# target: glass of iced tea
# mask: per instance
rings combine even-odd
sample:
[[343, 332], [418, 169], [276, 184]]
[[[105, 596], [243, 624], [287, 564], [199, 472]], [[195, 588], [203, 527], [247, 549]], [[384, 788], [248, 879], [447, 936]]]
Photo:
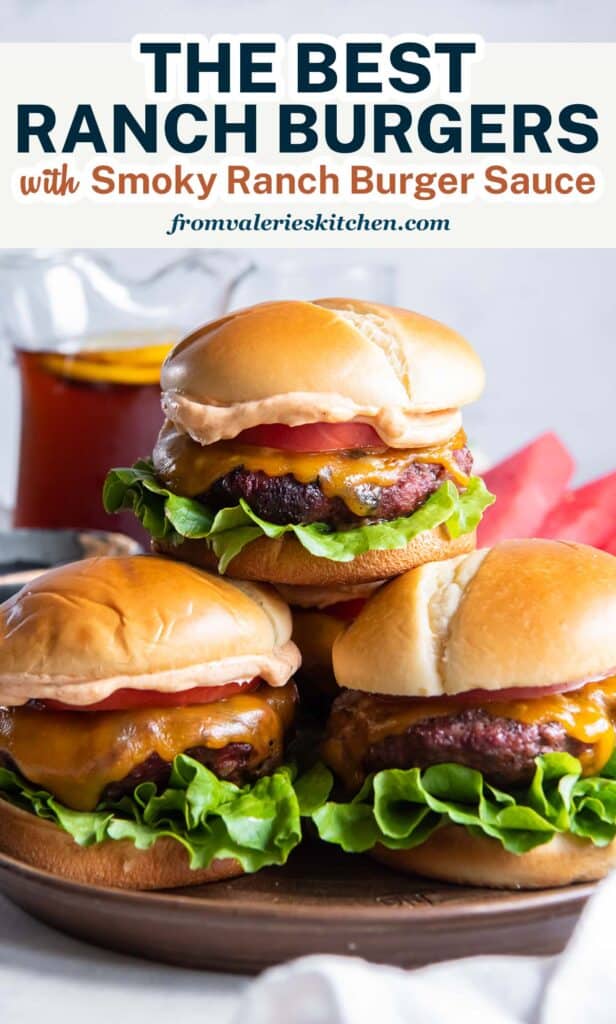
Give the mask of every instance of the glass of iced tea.
[[150, 453], [162, 420], [159, 386], [159, 369], [166, 354], [181, 336], [199, 324], [225, 312], [232, 304], [233, 289], [250, 267], [236, 255], [210, 251], [176, 255], [149, 277], [130, 281], [114, 266], [92, 252], [64, 251], [4, 254], [0, 260], [0, 315], [18, 367], [21, 390], [21, 423], [14, 525], [22, 527], [117, 529], [141, 538], [132, 515], [110, 520], [101, 505], [102, 485], [109, 466], [127, 465]]

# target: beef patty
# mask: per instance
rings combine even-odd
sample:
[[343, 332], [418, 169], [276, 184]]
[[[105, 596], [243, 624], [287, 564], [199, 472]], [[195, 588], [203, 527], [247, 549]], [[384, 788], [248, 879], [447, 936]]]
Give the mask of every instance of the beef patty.
[[[210, 769], [219, 779], [232, 782], [240, 786], [272, 773], [282, 761], [282, 756], [273, 753], [257, 764], [251, 764], [253, 749], [250, 743], [231, 743], [219, 749], [208, 748], [203, 746], [189, 749], [183, 752]], [[158, 754], [154, 753], [140, 764], [136, 766], [122, 779], [107, 785], [100, 796], [100, 802], [116, 802], [126, 795], [131, 795], [138, 785], [145, 782], [153, 782], [159, 792], [168, 785], [172, 767], [171, 762], [165, 761]], [[19, 768], [5, 751], [0, 750], [0, 767], [4, 767], [19, 773]]]
[[[396, 726], [396, 715], [403, 713], [405, 701], [352, 691], [343, 691], [333, 704], [322, 755], [349, 790], [357, 790], [368, 773], [388, 768], [408, 769], [412, 767], [425, 768], [435, 764], [456, 763], [480, 771], [488, 782], [496, 786], [508, 787], [528, 784], [534, 774], [536, 756], [556, 752], [566, 752], [579, 757], [589, 750], [584, 744], [570, 737], [562, 726], [555, 722], [528, 724], [512, 719], [491, 715], [481, 707], [468, 707], [449, 715], [427, 716], [399, 732]], [[378, 740], [373, 739], [376, 726], [380, 735]]]
[[[228, 781], [240, 786], [272, 773], [281, 761], [281, 757], [269, 756], [259, 764], [250, 767], [249, 763], [252, 750], [251, 743], [231, 743], [222, 748], [214, 749], [203, 747], [192, 748], [185, 751], [186, 755], [201, 763], [209, 769], [221, 780]], [[163, 790], [168, 784], [171, 772], [171, 763], [164, 761], [158, 754], [154, 753], [121, 780], [107, 786], [101, 796], [101, 801], [115, 802], [125, 795], [130, 795], [139, 784], [146, 781], [153, 782], [159, 791]]]
[[[426, 463], [416, 462], [407, 467], [391, 487], [382, 487], [372, 484], [357, 484], [356, 496], [370, 513], [363, 517], [354, 514], [340, 497], [326, 497], [317, 480], [304, 485], [289, 474], [271, 477], [261, 470], [250, 471], [240, 466], [221, 477], [199, 499], [215, 511], [235, 505], [243, 498], [258, 516], [270, 522], [282, 525], [305, 525], [317, 522], [324, 523], [335, 529], [353, 526], [362, 523], [394, 519], [398, 517], [410, 515], [428, 499], [448, 477], [445, 467], [438, 463]], [[461, 470], [467, 475], [471, 474], [473, 461], [471, 451], [465, 447], [452, 452]]]
[[585, 748], [581, 742], [569, 737], [561, 725], [554, 722], [527, 724], [501, 717], [493, 717], [480, 708], [470, 708], [457, 714], [423, 720], [399, 735], [392, 735], [369, 747], [363, 764], [369, 772], [389, 768], [427, 767], [435, 764], [452, 763], [461, 764], [479, 771], [492, 785], [505, 787], [529, 784], [534, 773], [536, 756], [563, 751], [578, 757]]

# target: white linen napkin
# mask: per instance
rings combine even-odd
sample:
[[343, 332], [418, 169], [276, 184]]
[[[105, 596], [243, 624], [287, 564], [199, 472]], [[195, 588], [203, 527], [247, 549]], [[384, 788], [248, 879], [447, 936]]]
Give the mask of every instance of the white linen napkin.
[[441, 963], [411, 971], [371, 964], [357, 958], [312, 955], [266, 971], [245, 993], [233, 1019], [235, 1024], [372, 1024], [577, 1024], [585, 1020], [597, 1024], [613, 1024], [616, 1018], [616, 871], [600, 885], [588, 904], [565, 951], [558, 957], [483, 956]]

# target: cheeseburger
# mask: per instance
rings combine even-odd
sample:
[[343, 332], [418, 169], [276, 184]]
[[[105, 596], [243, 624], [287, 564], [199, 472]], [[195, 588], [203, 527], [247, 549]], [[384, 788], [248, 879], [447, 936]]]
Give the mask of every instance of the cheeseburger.
[[253, 584], [234, 584], [179, 563], [146, 556], [90, 559], [49, 571], [0, 607], [0, 850], [33, 865], [77, 881], [140, 889], [152, 889], [214, 881], [283, 862], [300, 837], [299, 812], [290, 770], [284, 766], [285, 737], [294, 721], [296, 694], [292, 676], [299, 664], [288, 608], [274, 593]]
[[153, 537], [156, 550], [240, 578], [309, 586], [344, 586], [384, 579], [424, 562], [445, 558], [473, 549], [475, 528], [491, 498], [480, 479], [472, 476], [472, 459], [462, 427], [460, 407], [479, 396], [485, 379], [479, 357], [460, 335], [433, 320], [401, 309], [350, 299], [325, 299], [314, 302], [280, 301], [254, 306], [204, 326], [177, 345], [165, 361], [161, 374], [162, 404], [166, 418], [151, 458], [131, 468], [112, 471], [105, 484], [104, 503], [109, 512], [131, 507]]
[[616, 860], [616, 762], [614, 750], [616, 703], [616, 557], [574, 543], [530, 540], [511, 542], [412, 570], [381, 588], [333, 644], [333, 666], [341, 691], [333, 705], [321, 753], [337, 783], [337, 802], [326, 802], [331, 773], [317, 767], [312, 782], [324, 796], [313, 815], [322, 838], [353, 852], [368, 851], [392, 867], [455, 883], [526, 888], [562, 885], [602, 877]]

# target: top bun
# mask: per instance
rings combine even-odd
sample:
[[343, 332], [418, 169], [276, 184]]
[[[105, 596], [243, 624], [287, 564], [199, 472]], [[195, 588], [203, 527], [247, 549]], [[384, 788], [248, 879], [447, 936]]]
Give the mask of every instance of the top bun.
[[333, 646], [333, 665], [338, 685], [356, 690], [413, 697], [452, 695], [475, 689], [493, 690], [581, 683], [613, 674], [616, 669], [616, 558], [588, 546], [546, 540], [511, 541], [450, 560], [428, 564], [408, 572], [378, 590]]
[[291, 639], [291, 618], [288, 608], [273, 591], [255, 584], [229, 582], [178, 562], [147, 556], [87, 559], [49, 571], [32, 582], [0, 607], [0, 704], [19, 705], [31, 699], [54, 699], [79, 706], [97, 702], [120, 688], [176, 692], [198, 686], [216, 686], [260, 676], [273, 686], [283, 685], [297, 669], [301, 658]]
[[453, 436], [461, 424], [459, 407], [477, 398], [484, 385], [484, 373], [480, 359], [465, 339], [449, 328], [419, 314], [381, 304], [334, 297], [315, 301], [278, 301], [252, 306], [204, 326], [179, 343], [166, 358], [161, 374], [164, 412], [177, 426], [203, 445], [236, 436], [240, 431], [262, 423], [301, 424], [320, 421], [341, 422], [355, 420], [371, 424], [389, 447], [409, 447], [433, 444]]

